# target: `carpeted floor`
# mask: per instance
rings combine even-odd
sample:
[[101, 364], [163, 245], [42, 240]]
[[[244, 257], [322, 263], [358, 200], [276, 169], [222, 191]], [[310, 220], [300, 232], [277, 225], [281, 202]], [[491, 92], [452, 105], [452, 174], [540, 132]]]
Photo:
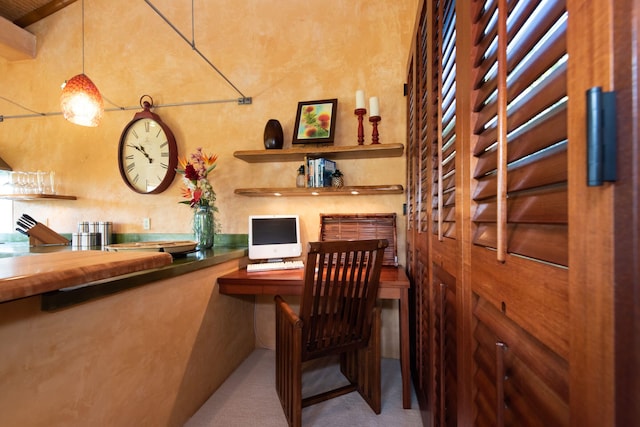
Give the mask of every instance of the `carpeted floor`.
[[[234, 427], [286, 427], [287, 423], [275, 390], [275, 352], [267, 349], [256, 349], [185, 425], [185, 427], [211, 427], [215, 426]], [[412, 409], [402, 409], [401, 381], [399, 360], [394, 359], [382, 359], [382, 411], [379, 416], [374, 413], [357, 392], [352, 393], [317, 404], [303, 409], [303, 426], [361, 427], [386, 426], [403, 427], [418, 427], [422, 425], [416, 398], [412, 391]], [[331, 387], [344, 380], [336, 363], [321, 362], [305, 366], [303, 377], [303, 396], [327, 389], [326, 384]]]

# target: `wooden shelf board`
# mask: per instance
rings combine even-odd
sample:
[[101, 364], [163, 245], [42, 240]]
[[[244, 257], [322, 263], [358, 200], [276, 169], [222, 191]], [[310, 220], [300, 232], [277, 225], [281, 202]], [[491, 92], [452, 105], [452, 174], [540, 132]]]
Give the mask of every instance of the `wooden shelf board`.
[[314, 157], [321, 157], [325, 156], [334, 159], [359, 159], [393, 157], [398, 157], [402, 155], [404, 150], [404, 145], [399, 143], [391, 144], [377, 144], [363, 145], [341, 146], [316, 146], [312, 147], [306, 146], [298, 148], [283, 149], [243, 150], [234, 152], [235, 157], [250, 163], [270, 162], [279, 161], [298, 161], [303, 160], [305, 156]]
[[328, 187], [310, 188], [240, 188], [235, 190], [235, 194], [253, 197], [267, 197], [290, 196], [317, 196], [372, 195], [403, 194], [404, 190], [402, 185], [369, 185], [365, 186], [347, 186], [340, 188]]
[[40, 200], [44, 199], [59, 200], [77, 200], [76, 196], [63, 195], [51, 194], [0, 194], [0, 199], [6, 199], [20, 201]]

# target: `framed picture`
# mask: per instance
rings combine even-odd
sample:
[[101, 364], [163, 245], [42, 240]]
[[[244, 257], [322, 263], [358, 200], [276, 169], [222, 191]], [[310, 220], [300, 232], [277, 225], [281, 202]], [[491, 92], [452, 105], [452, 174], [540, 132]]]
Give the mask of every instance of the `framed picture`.
[[334, 137], [335, 127], [337, 116], [337, 99], [329, 99], [325, 100], [299, 102], [296, 117], [294, 125], [293, 144], [328, 143], [334, 143]]

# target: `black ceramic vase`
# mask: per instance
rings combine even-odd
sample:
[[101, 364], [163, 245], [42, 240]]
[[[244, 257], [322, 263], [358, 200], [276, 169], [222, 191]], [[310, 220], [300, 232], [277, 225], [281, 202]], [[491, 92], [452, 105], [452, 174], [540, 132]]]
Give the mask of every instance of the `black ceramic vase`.
[[264, 145], [266, 149], [282, 149], [283, 145], [283, 130], [279, 121], [275, 119], [269, 119], [265, 127], [264, 134]]

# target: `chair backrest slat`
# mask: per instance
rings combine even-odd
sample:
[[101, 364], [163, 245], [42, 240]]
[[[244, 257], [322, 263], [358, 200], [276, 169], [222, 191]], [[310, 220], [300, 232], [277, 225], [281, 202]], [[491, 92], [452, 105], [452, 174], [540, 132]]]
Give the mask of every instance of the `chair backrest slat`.
[[386, 239], [370, 239], [368, 240], [311, 242], [309, 246], [305, 268], [305, 281], [300, 310], [300, 318], [303, 322], [302, 335], [302, 360], [308, 360], [312, 358], [366, 346], [369, 339], [373, 310], [377, 295], [384, 251], [388, 244]]

